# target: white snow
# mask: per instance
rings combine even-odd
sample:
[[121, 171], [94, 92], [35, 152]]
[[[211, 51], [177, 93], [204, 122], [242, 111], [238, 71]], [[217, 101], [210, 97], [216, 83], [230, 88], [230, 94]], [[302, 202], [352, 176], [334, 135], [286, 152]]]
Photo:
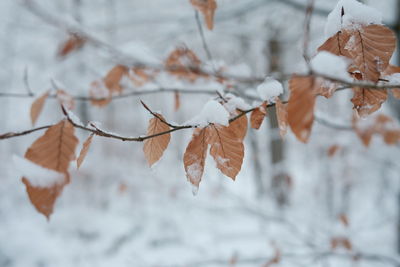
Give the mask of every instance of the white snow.
[[78, 116], [77, 116], [69, 109], [65, 109], [68, 117], [76, 124], [81, 126], [85, 126], [84, 125], [81, 121]]
[[257, 88], [257, 91], [259, 95], [262, 100], [271, 101], [276, 97], [283, 93], [283, 87], [281, 83], [273, 78], [269, 77], [265, 78], [264, 82], [260, 84]]
[[224, 97], [228, 100], [227, 103], [224, 103], [224, 107], [228, 110], [229, 113], [232, 113], [236, 111], [236, 109], [244, 110], [249, 109], [252, 107], [248, 104], [241, 98], [229, 93]]
[[190, 182], [193, 196], [195, 196], [198, 194], [199, 188], [199, 184], [201, 180], [202, 174], [201, 167], [199, 163], [195, 163], [191, 165], [189, 165], [187, 171], [188, 173], [192, 179]]
[[198, 125], [201, 127], [207, 126], [209, 123], [213, 123], [220, 124], [226, 126], [230, 125], [229, 124], [229, 114], [227, 110], [218, 102], [214, 100], [209, 100], [205, 105], [199, 114], [190, 120], [185, 123], [187, 125]]
[[347, 69], [349, 64], [349, 62], [346, 58], [334, 55], [334, 54], [324, 51], [317, 54], [310, 62], [312, 70], [319, 74], [325, 75], [332, 78], [336, 78], [350, 82], [352, 81], [352, 77], [348, 73]]
[[394, 85], [399, 85], [400, 83], [400, 73], [394, 73], [394, 74], [387, 76], [386, 76], [383, 78], [389, 81], [389, 84]]
[[65, 174], [57, 172], [53, 170], [48, 169], [36, 164], [31, 161], [13, 154], [13, 161], [17, 172], [22, 176], [29, 180], [32, 186], [43, 187], [50, 187], [56, 184], [63, 182], [65, 178]]
[[[327, 21], [325, 27], [325, 34], [327, 38], [332, 36], [342, 29], [350, 29], [357, 28], [361, 25], [378, 24], [382, 24], [382, 15], [378, 11], [359, 2], [355, 0], [340, 0], [337, 4], [333, 11], [328, 15]], [[344, 12], [343, 18], [342, 16], [342, 7]]]

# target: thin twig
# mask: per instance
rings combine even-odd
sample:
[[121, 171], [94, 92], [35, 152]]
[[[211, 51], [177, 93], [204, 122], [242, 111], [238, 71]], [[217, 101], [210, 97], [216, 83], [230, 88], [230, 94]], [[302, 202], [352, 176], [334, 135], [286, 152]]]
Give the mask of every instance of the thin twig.
[[[157, 88], [155, 89], [149, 89], [138, 91], [133, 91], [116, 95], [114, 95], [109, 98], [98, 98], [87, 96], [71, 95], [72, 98], [79, 101], [95, 101], [108, 100], [111, 98], [112, 100], [117, 99], [122, 99], [130, 97], [144, 95], [162, 93], [174, 93], [176, 92], [184, 94], [195, 94], [216, 95], [216, 90], [189, 89], [167, 88]], [[37, 96], [37, 94], [21, 93], [16, 93], [0, 92], [0, 97], [21, 98], [32, 98]], [[48, 95], [48, 98], [56, 98], [56, 95]]]
[[163, 123], [172, 128], [178, 128], [181, 126], [174, 125], [167, 122], [164, 118], [160, 116], [161, 115], [157, 113], [152, 111], [141, 99], [140, 101], [141, 103], [146, 110], [152, 115]]
[[[195, 16], [196, 22], [199, 32], [202, 42], [203, 47], [206, 53], [208, 60], [212, 62], [213, 65], [213, 57], [206, 41], [202, 25], [200, 20], [199, 13], [196, 9], [195, 11]], [[214, 70], [215, 72], [215, 69]]]
[[3, 134], [0, 135], [0, 140], [5, 139], [7, 139], [20, 136], [27, 135], [34, 132], [49, 128], [54, 125], [45, 125], [47, 126], [43, 126], [27, 130], [18, 132], [10, 132]]
[[223, 74], [218, 72], [205, 70], [205, 69], [195, 66], [166, 66], [163, 64], [153, 64], [141, 61], [141, 60], [129, 54], [125, 53], [113, 46], [103, 41], [86, 31], [79, 25], [62, 20], [37, 5], [34, 0], [22, 0], [26, 9], [40, 18], [47, 23], [63, 30], [70, 34], [74, 34], [84, 39], [89, 43], [108, 52], [116, 62], [116, 63], [131, 67], [159, 70], [180, 71], [189, 69], [193, 73], [204, 75], [221, 79], [228, 79], [243, 83], [257, 83], [261, 82], [265, 79], [261, 77], [244, 77], [233, 75]]
[[29, 96], [34, 96], [34, 94], [31, 88], [29, 82], [29, 78], [28, 69], [26, 66], [24, 69], [24, 74], [23, 79], [26, 91], [27, 91]]

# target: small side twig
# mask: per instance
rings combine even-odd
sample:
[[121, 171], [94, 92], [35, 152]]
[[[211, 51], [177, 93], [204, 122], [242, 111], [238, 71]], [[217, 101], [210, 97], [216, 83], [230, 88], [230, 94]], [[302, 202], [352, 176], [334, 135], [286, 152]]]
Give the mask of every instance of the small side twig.
[[[195, 16], [196, 22], [199, 32], [202, 42], [203, 47], [206, 53], [207, 57], [209, 61], [213, 62], [213, 57], [206, 41], [202, 25], [200, 20], [199, 13], [196, 9], [195, 11]], [[214, 71], [215, 69], [213, 65]]]
[[172, 128], [177, 128], [181, 126], [174, 125], [169, 123], [164, 119], [157, 113], [152, 111], [141, 99], [140, 101], [141, 103], [146, 110], [152, 115], [156, 118], [158, 119], [163, 123]]
[[25, 88], [27, 91], [29, 96], [34, 96], [34, 94], [31, 88], [29, 82], [29, 78], [28, 69], [26, 66], [24, 69], [23, 79], [25, 87]]

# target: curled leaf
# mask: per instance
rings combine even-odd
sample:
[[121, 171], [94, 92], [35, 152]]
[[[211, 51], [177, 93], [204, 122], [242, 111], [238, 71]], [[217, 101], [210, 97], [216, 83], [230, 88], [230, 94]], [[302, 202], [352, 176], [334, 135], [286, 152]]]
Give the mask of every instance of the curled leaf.
[[77, 159], [77, 168], [79, 169], [85, 158], [87, 154], [93, 138], [94, 134], [92, 133], [85, 141], [83, 144], [82, 148], [79, 155]]
[[207, 154], [207, 149], [208, 145], [206, 141], [206, 133], [207, 131], [205, 127], [201, 129], [195, 129], [191, 140], [188, 145], [184, 154], [183, 160], [187, 178], [194, 186], [199, 187], [204, 170], [206, 156]]
[[250, 117], [251, 127], [254, 129], [259, 129], [263, 121], [267, 114], [267, 103], [265, 102], [264, 101], [261, 105], [252, 111]]
[[180, 95], [178, 91], [175, 91], [174, 94], [174, 111], [178, 111], [180, 107]]
[[33, 102], [31, 106], [30, 113], [31, 121], [33, 126], [35, 124], [42, 110], [46, 100], [49, 95], [49, 91], [47, 91]]
[[106, 87], [112, 93], [121, 93], [123, 90], [122, 85], [121, 87], [120, 82], [121, 80], [124, 76], [129, 74], [129, 69], [126, 67], [122, 65], [117, 65], [111, 69], [107, 74], [104, 79], [104, 83]]
[[83, 38], [77, 35], [71, 35], [71, 36], [67, 41], [62, 44], [57, 54], [60, 57], [65, 57], [71, 53], [78, 50], [84, 46], [86, 40]]
[[289, 99], [287, 108], [288, 116], [288, 123], [296, 136], [301, 142], [306, 143], [308, 140], [311, 133], [311, 130], [314, 119], [314, 114], [315, 98], [314, 90], [316, 86], [316, 80], [312, 77], [307, 77], [293, 76], [289, 82], [289, 86], [291, 94]]

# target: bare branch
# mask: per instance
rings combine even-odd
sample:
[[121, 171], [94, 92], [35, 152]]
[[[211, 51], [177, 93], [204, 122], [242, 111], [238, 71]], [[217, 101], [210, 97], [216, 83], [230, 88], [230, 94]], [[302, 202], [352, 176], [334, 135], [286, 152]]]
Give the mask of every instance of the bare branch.
[[329, 81], [339, 83], [343, 85], [345, 85], [337, 90], [341, 90], [350, 89], [354, 87], [359, 87], [364, 89], [381, 90], [392, 89], [396, 89], [400, 88], [400, 84], [384, 84], [384, 82], [379, 83], [377, 84], [370, 82], [350, 82], [346, 80], [340, 78], [334, 77], [319, 73], [313, 70], [312, 69], [310, 74], [295, 74], [296, 76], [305, 77], [312, 75], [312, 76], [322, 78]]
[[141, 100], [140, 101], [141, 103], [146, 110], [150, 112], [149, 113], [159, 120], [163, 123], [172, 128], [178, 128], [181, 126], [177, 126], [169, 123], [158, 114], [154, 112]]
[[122, 65], [138, 68], [148, 68], [156, 70], [165, 70], [176, 71], [189, 69], [191, 72], [217, 78], [234, 80], [241, 83], [258, 83], [263, 81], [264, 77], [244, 77], [233, 75], [229, 75], [205, 70], [196, 66], [167, 66], [160, 64], [153, 64], [141, 61], [141, 60], [123, 52], [111, 45], [99, 39], [83, 29], [80, 25], [61, 20], [57, 17], [46, 11], [37, 5], [34, 0], [23, 0], [24, 6], [31, 12], [43, 20], [47, 23], [63, 30], [70, 34], [74, 34], [84, 39], [89, 43], [96, 47], [103, 49], [109, 53], [116, 62]]
[[34, 94], [30, 86], [29, 81], [28, 69], [26, 66], [24, 69], [24, 74], [23, 79], [26, 91], [27, 91], [29, 96], [34, 96]]
[[5, 139], [7, 139], [20, 136], [27, 135], [34, 132], [49, 128], [54, 125], [45, 125], [47, 126], [43, 126], [27, 130], [18, 132], [10, 132], [3, 134], [0, 135], [0, 140]]
[[[177, 92], [183, 94], [194, 94], [215, 95], [217, 90], [212, 90], [206, 89], [208, 90], [196, 89], [189, 89], [167, 88], [156, 88], [154, 89], [149, 89], [137, 91], [133, 91], [117, 95], [110, 96], [112, 100], [144, 95], [162, 93], [173, 93]], [[0, 97], [23, 98], [32, 98], [37, 96], [37, 94], [21, 93], [13, 93], [3, 92], [5, 93], [0, 92]], [[79, 101], [84, 101], [103, 100], [110, 99], [108, 98], [98, 98], [87, 96], [72, 95], [71, 97]], [[56, 98], [56, 95], [49, 95], [49, 98]]]
[[[213, 61], [213, 58], [207, 43], [205, 37], [202, 25], [200, 20], [199, 13], [196, 9], [195, 11], [195, 16], [196, 22], [199, 32], [202, 42], [203, 47], [206, 53], [208, 60]], [[215, 72], [215, 69], [214, 70]]]

